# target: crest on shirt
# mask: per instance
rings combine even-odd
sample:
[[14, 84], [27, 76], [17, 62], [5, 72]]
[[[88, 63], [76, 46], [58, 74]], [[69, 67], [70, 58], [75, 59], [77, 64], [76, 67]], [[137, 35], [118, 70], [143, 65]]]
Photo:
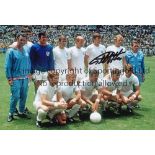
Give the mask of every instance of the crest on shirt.
[[50, 54], [50, 52], [48, 51], [46, 51], [46, 56], [49, 56]]

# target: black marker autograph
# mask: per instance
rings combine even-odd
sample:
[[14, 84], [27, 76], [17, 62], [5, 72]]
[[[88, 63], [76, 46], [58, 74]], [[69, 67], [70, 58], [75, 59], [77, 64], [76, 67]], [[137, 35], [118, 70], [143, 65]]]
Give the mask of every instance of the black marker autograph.
[[119, 60], [123, 59], [118, 56], [122, 54], [126, 52], [123, 52], [123, 49], [121, 49], [120, 52], [116, 52], [116, 53], [112, 51], [109, 51], [102, 54], [98, 56], [89, 62], [89, 65], [94, 64], [98, 64], [107, 62], [107, 64], [113, 62], [111, 61]]

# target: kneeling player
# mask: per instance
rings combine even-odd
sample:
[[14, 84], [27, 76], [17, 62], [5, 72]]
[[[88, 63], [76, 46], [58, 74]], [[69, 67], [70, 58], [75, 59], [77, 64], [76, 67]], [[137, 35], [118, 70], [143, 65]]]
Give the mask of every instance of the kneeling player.
[[121, 111], [119, 111], [121, 108], [122, 101], [121, 97], [120, 92], [122, 85], [122, 83], [120, 79], [120, 75], [121, 73], [119, 69], [112, 69], [110, 73], [111, 74], [106, 75], [104, 79], [103, 80], [104, 84], [103, 89], [102, 91], [104, 100], [109, 101], [111, 102], [107, 102], [106, 106], [105, 104], [105, 109], [103, 110], [106, 110], [110, 108], [110, 106], [114, 107], [115, 109], [115, 111], [114, 112], [118, 114]]
[[[132, 65], [128, 64], [126, 64], [125, 67], [125, 73], [121, 78], [121, 79], [123, 83], [121, 91], [121, 95], [122, 97], [123, 103], [127, 105], [127, 110], [128, 108], [129, 112], [133, 112], [132, 111], [133, 106], [137, 104], [139, 95], [140, 95], [140, 90], [139, 81], [136, 75], [133, 74], [133, 69]], [[135, 92], [133, 92], [133, 85], [135, 88]]]
[[63, 97], [67, 104], [67, 110], [66, 110], [68, 114], [68, 119], [71, 123], [72, 121], [73, 123], [74, 119], [73, 117], [76, 115], [80, 108], [82, 109], [86, 105], [85, 101], [81, 99], [81, 94], [80, 90], [77, 85], [76, 80], [76, 73], [75, 75], [74, 70], [70, 70], [66, 76], [66, 81], [62, 82], [62, 86], [60, 88], [61, 94], [62, 92], [62, 97]]
[[92, 110], [93, 111], [94, 111], [98, 110], [99, 104], [102, 99], [102, 81], [98, 78], [99, 76], [99, 71], [94, 69], [90, 70], [89, 71], [89, 77], [87, 77], [83, 80], [82, 80], [80, 84], [81, 86], [81, 97], [87, 104], [91, 106]]
[[[65, 124], [66, 122], [66, 116], [64, 112], [64, 111], [67, 107], [67, 105], [65, 101], [63, 100], [62, 95], [59, 91], [58, 86], [59, 75], [57, 72], [53, 71], [49, 72], [48, 73], [48, 81], [44, 82], [39, 88], [37, 91], [37, 92], [34, 103], [33, 103], [37, 111], [37, 119], [36, 124], [38, 127], [42, 127], [43, 126], [43, 122], [46, 118], [47, 114], [49, 116], [51, 120], [56, 116], [57, 121], [61, 124]], [[53, 98], [56, 93], [57, 101], [59, 102], [56, 102], [52, 101], [52, 97]]]

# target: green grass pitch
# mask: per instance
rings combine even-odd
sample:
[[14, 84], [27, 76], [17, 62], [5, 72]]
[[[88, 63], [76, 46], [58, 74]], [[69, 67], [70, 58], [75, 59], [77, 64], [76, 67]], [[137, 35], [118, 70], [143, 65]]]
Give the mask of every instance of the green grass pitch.
[[5, 77], [4, 70], [4, 68], [5, 54], [0, 54], [0, 130], [54, 130], [154, 130], [155, 128], [155, 62], [155, 57], [146, 57], [145, 60], [145, 65], [150, 68], [150, 73], [147, 74], [146, 77], [145, 83], [142, 85], [141, 89], [141, 93], [143, 97], [143, 99], [140, 103], [141, 108], [136, 110], [134, 114], [132, 115], [123, 115], [115, 117], [103, 117], [102, 123], [98, 124], [93, 124], [89, 121], [84, 121], [76, 123], [70, 124], [68, 124], [62, 127], [58, 126], [52, 126], [54, 127], [40, 129], [35, 126], [35, 115], [36, 113], [34, 109], [32, 104], [34, 97], [34, 90], [33, 83], [30, 84], [29, 92], [27, 102], [27, 106], [30, 110], [32, 113], [32, 120], [18, 119], [9, 123], [7, 122], [7, 118], [9, 107], [9, 99], [10, 93], [9, 86]]

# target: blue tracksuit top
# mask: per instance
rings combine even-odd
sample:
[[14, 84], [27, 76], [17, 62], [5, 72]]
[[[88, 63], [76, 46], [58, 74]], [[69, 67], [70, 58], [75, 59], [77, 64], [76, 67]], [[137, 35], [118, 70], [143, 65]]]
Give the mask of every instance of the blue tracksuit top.
[[137, 54], [135, 57], [132, 51], [127, 51], [126, 53], [126, 57], [125, 55], [126, 61], [127, 63], [132, 65], [133, 66], [133, 70], [134, 74], [138, 77], [140, 83], [144, 81], [143, 80], [142, 78], [145, 73], [144, 58], [143, 52], [139, 50], [137, 53]]
[[6, 77], [7, 79], [18, 78], [23, 78], [27, 77], [30, 73], [31, 69], [31, 63], [29, 55], [27, 48], [24, 48], [23, 46], [23, 51], [19, 51], [18, 49], [13, 48], [9, 48], [6, 54], [5, 67], [5, 71]]
[[53, 48], [52, 46], [48, 44], [44, 46], [43, 46], [38, 43], [37, 43], [33, 45], [30, 50], [31, 67], [31, 73], [34, 73], [35, 71], [36, 70], [44, 72], [51, 70], [55, 69], [54, 68], [54, 63], [53, 52]]

